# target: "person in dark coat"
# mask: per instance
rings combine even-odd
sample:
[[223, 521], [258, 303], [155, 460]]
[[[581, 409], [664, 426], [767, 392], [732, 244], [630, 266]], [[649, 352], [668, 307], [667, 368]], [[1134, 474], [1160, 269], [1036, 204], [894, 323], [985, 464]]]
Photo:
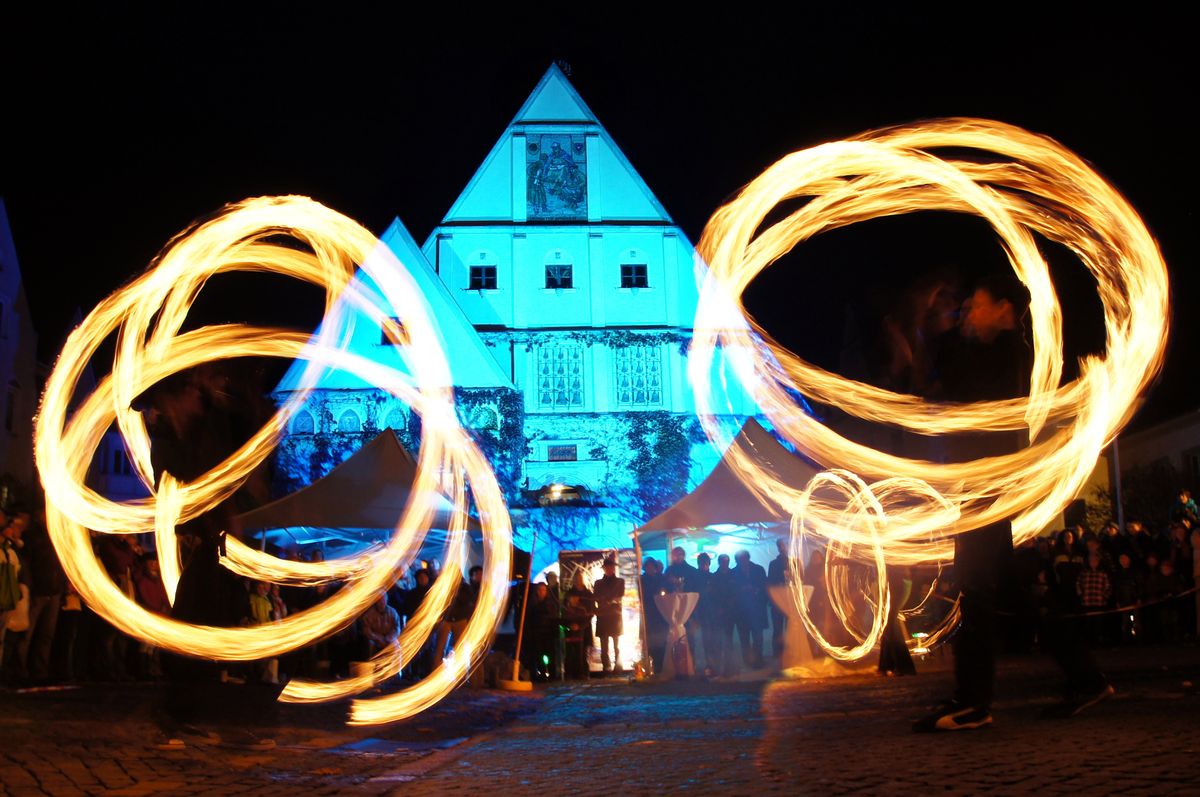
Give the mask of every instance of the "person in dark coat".
[[450, 604], [436, 628], [436, 639], [431, 652], [430, 666], [432, 670], [442, 663], [448, 641], [452, 651], [456, 648], [460, 637], [464, 632], [476, 606], [481, 586], [482, 568], [474, 565], [468, 573], [469, 581], [461, 582]]
[[[1007, 519], [955, 536], [954, 573], [960, 589], [961, 622], [954, 643], [956, 694], [913, 723], [912, 730], [919, 732], [969, 730], [992, 724], [990, 709], [995, 685], [995, 647], [997, 603], [1013, 590], [1014, 562], [1011, 521]], [[1028, 352], [1017, 307], [1024, 301], [1023, 289], [1010, 278], [981, 280], [972, 296], [963, 304], [957, 334], [949, 332], [939, 365], [940, 399], [961, 402], [1009, 399], [1027, 393], [1025, 383], [1029, 375]], [[1071, 592], [1048, 590], [1044, 642], [1065, 674], [1065, 701], [1046, 713], [1052, 716], [1070, 717], [1113, 693], [1084, 643], [1077, 623], [1070, 618], [1068, 608], [1076, 596]], [[953, 435], [946, 440], [951, 460], [966, 461], [1014, 453], [1028, 443], [1018, 432]]]
[[33, 683], [44, 683], [50, 680], [50, 656], [58, 621], [59, 611], [66, 588], [66, 578], [45, 526], [44, 510], [39, 510], [38, 521], [31, 524], [24, 538], [26, 555], [32, 583], [29, 606], [29, 625], [19, 649], [20, 666]]
[[703, 674], [707, 677], [721, 676], [724, 668], [723, 651], [723, 636], [719, 624], [720, 608], [719, 600], [713, 591], [714, 574], [711, 570], [711, 556], [707, 553], [700, 553], [696, 558], [698, 567], [696, 581], [700, 598], [693, 616], [699, 624], [704, 662]]
[[682, 547], [675, 547], [671, 552], [671, 563], [664, 572], [667, 582], [667, 589], [671, 592], [697, 592], [696, 579], [698, 572], [697, 568], [686, 562], [686, 553]]
[[[162, 381], [143, 399], [153, 434], [152, 460], [156, 482], [165, 471], [181, 482], [193, 482], [224, 460], [271, 416], [274, 408], [266, 398], [260, 372], [232, 372], [233, 365], [223, 364], [204, 366]], [[265, 465], [250, 475], [239, 491], [205, 514], [179, 527], [179, 536], [195, 539], [194, 547], [184, 563], [171, 610], [171, 618], [198, 626], [236, 627], [250, 616], [249, 596], [240, 579], [219, 563], [225, 544], [225, 530], [233, 527], [236, 514], [266, 502], [268, 495]], [[176, 734], [198, 732], [193, 723], [204, 721], [229, 723], [230, 742], [261, 749], [275, 742], [259, 738], [248, 728], [272, 720], [280, 686], [236, 690], [236, 695], [223, 683], [225, 664], [163, 653], [162, 666], [168, 678], [165, 707], [168, 719], [164, 726], [168, 745], [180, 741]]]
[[592, 620], [596, 612], [596, 600], [593, 592], [587, 588], [582, 570], [575, 572], [571, 589], [566, 593], [563, 603], [563, 619], [566, 630], [568, 644], [564, 660], [567, 678], [586, 678], [590, 675], [587, 658], [587, 654], [593, 643], [593, 631]]
[[[411, 623], [431, 587], [432, 578], [430, 569], [421, 568], [413, 574], [413, 586], [409, 589], [405, 590], [403, 595], [402, 606], [399, 612], [404, 627]], [[403, 674], [406, 679], [418, 680], [427, 676], [431, 670], [430, 665], [430, 655], [431, 642], [427, 640], [425, 646], [413, 656]]]
[[880, 643], [880, 649], [877, 670], [881, 675], [916, 675], [916, 670], [906, 643], [900, 618], [900, 612], [905, 607], [912, 588], [911, 575], [906, 568], [895, 565], [887, 565], [886, 570], [890, 596], [890, 612], [885, 624]]
[[[621, 669], [621, 651], [620, 638], [625, 629], [621, 617], [623, 601], [625, 597], [625, 580], [617, 575], [617, 562], [612, 559], [604, 559], [604, 575], [592, 587], [592, 592], [596, 599], [596, 636], [600, 638], [600, 660], [606, 673]], [[608, 641], [612, 639], [612, 659], [608, 654]]]
[[[675, 593], [699, 593], [699, 572], [697, 568], [686, 562], [686, 553], [682, 547], [674, 547], [671, 552], [671, 563], [664, 572], [668, 592]], [[685, 631], [688, 651], [696, 652], [695, 638], [699, 627], [699, 619], [694, 612], [685, 623]]]
[[763, 667], [763, 632], [768, 624], [768, 599], [766, 587], [766, 572], [761, 566], [752, 562], [748, 551], [742, 550], [735, 555], [736, 566], [730, 571], [734, 598], [733, 609], [734, 613], [733, 624], [739, 638], [744, 666], [754, 669]]
[[561, 629], [560, 608], [557, 596], [544, 581], [534, 584], [526, 616], [526, 634], [530, 643], [523, 647], [522, 657], [529, 672], [542, 680], [549, 680], [557, 672], [558, 658], [558, 643]]
[[733, 632], [735, 615], [735, 587], [730, 566], [730, 557], [726, 554], [720, 554], [717, 558], [717, 570], [712, 574], [707, 595], [710, 601], [711, 607], [707, 615], [710, 622], [716, 627], [720, 650], [715, 659], [718, 665], [713, 667], [715, 674], [720, 677], [732, 677], [738, 673], [737, 659], [733, 652]]
[[[767, 574], [767, 586], [779, 586], [786, 585], [790, 579], [790, 564], [787, 539], [780, 538], [776, 541], [777, 555], [769, 564]], [[772, 601], [769, 605], [772, 631], [772, 656], [779, 659], [782, 655], [784, 646], [784, 637], [787, 619], [785, 614]]]

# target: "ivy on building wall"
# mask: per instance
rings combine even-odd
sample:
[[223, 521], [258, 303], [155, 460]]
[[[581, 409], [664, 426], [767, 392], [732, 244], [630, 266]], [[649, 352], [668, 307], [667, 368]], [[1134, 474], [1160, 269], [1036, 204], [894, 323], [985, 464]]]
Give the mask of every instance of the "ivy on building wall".
[[[321, 478], [378, 434], [380, 409], [386, 402], [386, 396], [378, 391], [314, 391], [303, 407], [314, 419], [314, 433], [286, 435], [275, 450], [271, 488], [274, 496], [281, 496], [293, 492]], [[338, 430], [338, 417], [348, 409], [354, 410], [363, 425], [360, 432], [342, 432]], [[409, 445], [403, 430], [398, 430], [403, 444]], [[276, 396], [278, 402], [283, 398]]]
[[[631, 411], [596, 414], [586, 413], [525, 414], [523, 394], [510, 388], [455, 389], [456, 408], [463, 424], [493, 468], [516, 524], [538, 532], [539, 537], [561, 548], [579, 547], [601, 524], [601, 513], [617, 511], [634, 526], [663, 511], [687, 493], [694, 447], [705, 439], [696, 417], [664, 411]], [[378, 434], [384, 419], [396, 425], [395, 401], [379, 390], [314, 392], [304, 407], [315, 417], [313, 434], [288, 434], [276, 451], [273, 489], [276, 496], [287, 494], [318, 480]], [[525, 470], [535, 441], [579, 440], [580, 461], [569, 463], [583, 481], [580, 499], [564, 505], [547, 505], [541, 498], [542, 483], [531, 483]], [[420, 416], [405, 410], [403, 428], [395, 429], [402, 445], [415, 454], [420, 444]], [[348, 409], [353, 409], [363, 421], [362, 432], [339, 432], [338, 419]]]
[[[456, 407], [460, 421], [467, 428], [479, 449], [492, 466], [503, 495], [511, 503], [519, 500], [521, 478], [524, 460], [528, 454], [528, 442], [524, 434], [525, 418], [524, 401], [521, 393], [510, 388], [468, 389], [455, 388]], [[494, 423], [478, 424], [479, 418], [490, 416], [494, 418]]]
[[[385, 392], [373, 390], [314, 391], [303, 408], [315, 418], [313, 434], [294, 434], [285, 436], [275, 454], [272, 490], [277, 497], [293, 492], [321, 478], [380, 433], [387, 408], [395, 403]], [[506, 388], [489, 389], [455, 389], [456, 407], [460, 420], [494, 468], [503, 494], [510, 500], [519, 494], [519, 480], [527, 448], [524, 432], [524, 409], [522, 397], [517, 391]], [[421, 430], [420, 415], [407, 411], [403, 428], [394, 429], [401, 444], [415, 455], [420, 445]], [[362, 421], [362, 432], [339, 432], [338, 417], [347, 410], [353, 410]], [[494, 422], [474, 428], [481, 417], [493, 418]]]
[[668, 344], [677, 345], [681, 353], [685, 352], [691, 340], [691, 330], [640, 330], [620, 328], [609, 328], [551, 331], [542, 330], [490, 332], [481, 332], [480, 336], [487, 347], [497, 348], [511, 344], [524, 348], [529, 353], [538, 345], [558, 345], [570, 343], [587, 347], [598, 345], [614, 348]]
[[628, 434], [632, 456], [629, 466], [633, 484], [631, 494], [639, 509], [643, 520], [647, 520], [669, 507], [686, 493], [691, 458], [690, 451], [694, 438], [693, 419], [689, 416], [657, 411], [628, 414], [630, 428]]
[[548, 544], [548, 550], [563, 550], [578, 549], [585, 546], [588, 535], [597, 527], [600, 516], [600, 509], [588, 500], [559, 505], [550, 505], [520, 509], [513, 513], [514, 523], [536, 534], [539, 546]]
[[640, 522], [652, 517], [686, 494], [692, 461], [692, 446], [704, 439], [703, 432], [694, 416], [663, 411], [644, 411], [597, 414], [529, 415], [525, 424], [530, 441], [564, 439], [582, 439], [588, 441], [580, 450], [587, 451], [587, 460], [606, 463], [603, 483], [587, 485], [593, 495], [591, 504], [622, 510], [632, 522]]

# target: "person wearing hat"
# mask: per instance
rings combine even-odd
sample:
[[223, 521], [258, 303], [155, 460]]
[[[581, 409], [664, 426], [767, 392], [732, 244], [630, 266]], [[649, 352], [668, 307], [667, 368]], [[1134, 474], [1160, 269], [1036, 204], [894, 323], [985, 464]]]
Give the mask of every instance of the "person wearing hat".
[[[600, 642], [602, 664], [605, 674], [621, 669], [619, 653], [619, 638], [623, 632], [622, 605], [625, 588], [624, 580], [616, 575], [617, 563], [611, 557], [605, 559], [603, 563], [604, 576], [593, 585], [593, 593], [597, 604], [596, 617], [596, 634]], [[612, 659], [609, 655], [609, 642], [610, 638], [612, 642]]]

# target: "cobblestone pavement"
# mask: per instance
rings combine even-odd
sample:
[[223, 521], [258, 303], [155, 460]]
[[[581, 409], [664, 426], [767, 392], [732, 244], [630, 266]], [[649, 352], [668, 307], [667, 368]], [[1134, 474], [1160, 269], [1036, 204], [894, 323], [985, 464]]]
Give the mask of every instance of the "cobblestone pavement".
[[1034, 794], [1200, 795], [1200, 696], [1193, 685], [1200, 676], [1200, 649], [1110, 651], [1099, 657], [1119, 692], [1115, 698], [1071, 720], [1040, 720], [1039, 710], [1055, 701], [1056, 670], [1041, 656], [1002, 661], [994, 725], [981, 731], [932, 735], [913, 734], [908, 725], [921, 708], [947, 696], [952, 682], [946, 659], [925, 664], [917, 678], [884, 679], [868, 673], [818, 681], [778, 681], [762, 684], [595, 685], [552, 693], [536, 715], [463, 746], [459, 757], [397, 795], [478, 794], [484, 791], [529, 794], [813, 794], [915, 795]]
[[277, 748], [263, 752], [248, 752], [217, 745], [194, 745], [179, 751], [160, 751], [154, 745], [163, 738], [156, 721], [160, 687], [148, 684], [97, 684], [74, 690], [27, 693], [0, 693], [0, 796], [49, 795], [53, 797], [80, 795], [239, 794], [267, 795], [386, 794], [399, 782], [388, 775], [401, 767], [413, 772], [436, 764], [440, 757], [473, 736], [535, 709], [543, 701], [540, 694], [520, 695], [478, 690], [459, 690], [433, 710], [411, 720], [386, 727], [347, 727], [345, 704], [311, 706], [279, 705], [273, 727], [260, 728], [261, 735], [276, 739]]
[[529, 696], [462, 689], [430, 713], [386, 728], [346, 728], [343, 707], [280, 707], [276, 750], [250, 754], [211, 746], [161, 753], [150, 746], [155, 731], [145, 687], [97, 687], [69, 692], [0, 696], [0, 792], [7, 794], [387, 794], [405, 795], [594, 794], [945, 794], [1200, 795], [1200, 648], [1190, 647], [1102, 652], [1101, 661], [1119, 691], [1115, 698], [1070, 721], [1038, 720], [1039, 709], [1053, 701], [1056, 672], [1047, 660], [1037, 657], [1002, 660], [994, 727], [970, 733], [928, 736], [911, 734], [908, 722], [922, 707], [946, 695], [951, 683], [946, 657], [924, 662], [917, 678], [883, 679], [867, 673], [810, 681], [636, 684], [605, 682], [558, 687]]

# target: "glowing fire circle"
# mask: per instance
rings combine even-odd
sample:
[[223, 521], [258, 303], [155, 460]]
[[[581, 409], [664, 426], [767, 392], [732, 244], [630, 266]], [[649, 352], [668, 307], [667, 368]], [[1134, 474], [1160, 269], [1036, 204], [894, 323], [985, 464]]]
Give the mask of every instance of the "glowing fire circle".
[[[793, 593], [807, 628], [831, 655], [845, 659], [862, 657], [879, 639], [889, 608], [884, 563], [907, 564], [949, 560], [954, 535], [1011, 517], [1017, 543], [1038, 534], [1077, 494], [1102, 451], [1128, 419], [1161, 368], [1168, 330], [1169, 291], [1165, 262], [1139, 216], [1119, 193], [1076, 155], [1050, 139], [1003, 123], [974, 119], [946, 119], [881, 130], [793, 153], [776, 162], [710, 219], [698, 247], [698, 257], [708, 268], [697, 311], [689, 374], [701, 420], [710, 439], [725, 447], [731, 438], [716, 422], [709, 378], [717, 346], [778, 431], [804, 455], [832, 470], [804, 487], [790, 485], [757, 466], [745, 452], [731, 447], [735, 468], [750, 489], [792, 510], [791, 559], [799, 561], [804, 538], [820, 539], [843, 556], [874, 565], [879, 576], [868, 601], [876, 608], [870, 631], [854, 629], [845, 580], [829, 580], [831, 604], [860, 643], [850, 649], [828, 644], [810, 619], [800, 579], [793, 581]], [[849, 380], [811, 365], [778, 344], [746, 316], [740, 297], [751, 279], [797, 244], [820, 232], [879, 217], [927, 210], [978, 214], [994, 228], [1018, 277], [1030, 293], [1034, 356], [1028, 397], [970, 404], [935, 404]], [[894, 425], [922, 435], [1027, 430], [1031, 444], [1017, 453], [960, 463], [935, 463], [890, 455], [845, 439], [796, 409], [790, 390], [859, 418]], [[1081, 362], [1079, 379], [1062, 385], [1062, 317], [1050, 275], [1035, 242], [1035, 233], [1070, 249], [1095, 278], [1107, 328], [1107, 351]], [[758, 232], [767, 215], [782, 201], [807, 200], [799, 209]], [[933, 154], [945, 148], [989, 156], [971, 159]]]
[[[448, 494], [457, 506], [441, 575], [395, 645], [376, 656], [368, 674], [332, 683], [292, 680], [280, 699], [295, 701], [330, 700], [358, 693], [396, 672], [417, 654], [454, 596], [464, 555], [468, 479], [484, 532], [483, 580], [478, 604], [452, 656], [423, 681], [394, 694], [353, 701], [351, 723], [385, 722], [408, 717], [434, 704], [458, 684], [490, 643], [504, 608], [511, 567], [511, 524], [491, 467], [456, 420], [447, 361], [419, 290], [390, 249], [352, 220], [303, 197], [275, 197], [242, 201], [176, 239], [148, 272], [98, 305], [70, 336], [48, 381], [36, 427], [35, 453], [47, 499], [47, 527], [67, 574], [89, 606], [122, 632], [179, 654], [241, 662], [275, 656], [324, 638], [355, 619], [411, 564], [432, 521], [436, 494]], [[88, 530], [111, 534], [154, 532], [167, 593], [172, 596], [181, 573], [175, 524], [197, 517], [233, 494], [271, 450], [326, 368], [342, 368], [408, 402], [422, 417], [422, 441], [410, 500], [388, 543], [353, 558], [307, 563], [280, 560], [229, 538], [223, 565], [242, 576], [282, 584], [313, 584], [345, 579], [346, 586], [317, 606], [271, 624], [233, 629], [187, 624], [144, 610], [113, 583], [94, 555]], [[169, 473], [153, 484], [148, 433], [132, 399], [165, 377], [205, 362], [244, 356], [299, 358], [308, 361], [299, 389], [260, 431], [225, 461], [191, 483], [179, 483]], [[225, 325], [180, 332], [189, 308], [209, 277], [231, 271], [271, 272], [324, 287], [327, 313], [316, 339], [294, 331]], [[114, 503], [84, 486], [86, 473], [101, 439], [114, 420], [123, 435], [134, 468], [152, 493], [148, 499]], [[404, 346], [406, 374], [345, 351], [351, 307], [367, 313]], [[113, 369], [67, 420], [68, 407], [86, 366], [112, 334], [117, 333]], [[383, 313], [354, 277], [358, 265], [392, 308]], [[308, 252], [273, 242], [282, 233], [307, 244]]]
[[[352, 723], [398, 720], [432, 706], [458, 683], [495, 633], [511, 567], [511, 524], [491, 468], [456, 421], [447, 363], [419, 291], [392, 252], [356, 223], [307, 199], [285, 197], [243, 201], [179, 238], [147, 273], [100, 304], [70, 336], [47, 385], [37, 423], [35, 452], [47, 498], [47, 526], [68, 575], [92, 609], [125, 633], [184, 655], [248, 661], [278, 655], [331, 634], [360, 614], [414, 557], [431, 522], [434, 492], [447, 492], [458, 507], [442, 575], [394, 648], [379, 654], [369, 674], [335, 683], [290, 682], [283, 700], [327, 700], [357, 693], [395, 672], [416, 655], [454, 594], [466, 527], [465, 492], [468, 478], [485, 534], [482, 594], [454, 657], [417, 685], [392, 695], [354, 701]], [[880, 131], [794, 153], [780, 160], [713, 216], [698, 247], [704, 277], [688, 369], [699, 416], [710, 438], [727, 448], [729, 434], [716, 423], [709, 377], [717, 344], [773, 424], [801, 453], [832, 469], [804, 487], [785, 484], [732, 447], [733, 464], [749, 488], [792, 510], [792, 561], [798, 561], [804, 537], [815, 537], [843, 556], [875, 565], [873, 625], [852, 649], [829, 645], [809, 618], [799, 578], [792, 589], [805, 625], [833, 656], [856, 659], [875, 646], [890, 608], [884, 566], [947, 560], [953, 535], [1011, 516], [1018, 541], [1038, 533], [1076, 494], [1104, 445], [1118, 432], [1161, 367], [1169, 322], [1166, 266], [1140, 218], [1122, 197], [1077, 156], [1050, 140], [998, 122], [952, 119]], [[1035, 356], [1029, 397], [967, 405], [939, 405], [847, 380], [804, 363], [746, 318], [740, 295], [756, 274], [812, 234], [859, 221], [921, 210], [973, 212], [993, 225], [1031, 297]], [[422, 415], [423, 437], [411, 500], [387, 545], [351, 559], [303, 564], [275, 559], [230, 539], [223, 565], [240, 574], [285, 585], [347, 580], [347, 587], [321, 604], [271, 625], [236, 629], [189, 625], [147, 612], [116, 588], [93, 555], [88, 529], [103, 533], [156, 533], [163, 580], [172, 594], [181, 568], [173, 529], [227, 499], [265, 458], [326, 367], [347, 370], [403, 399]], [[299, 388], [263, 429], [217, 468], [186, 485], [165, 474], [153, 485], [148, 434], [131, 401], [157, 381], [206, 361], [239, 356], [297, 357], [309, 361]], [[326, 316], [318, 337], [282, 330], [220, 325], [180, 333], [189, 308], [208, 277], [236, 270], [271, 272], [303, 280], [326, 289]], [[866, 420], [893, 424], [921, 434], [1027, 430], [1032, 444], [1018, 453], [961, 463], [937, 464], [888, 455], [844, 439], [794, 408], [792, 390]], [[1107, 352], [1082, 363], [1079, 378], [1063, 386], [1060, 308], [1034, 233], [1071, 248], [1096, 278], [1108, 333]], [[125, 439], [134, 469], [152, 491], [150, 499], [113, 503], [84, 486], [85, 473], [104, 434], [114, 421]], [[404, 347], [411, 376], [345, 351], [350, 308], [364, 311]], [[68, 407], [86, 366], [113, 332], [117, 342], [112, 371], [67, 419]], [[850, 596], [846, 581], [830, 578], [831, 605], [849, 628]], [[771, 208], [790, 198], [808, 198], [803, 207], [755, 235]], [[356, 263], [393, 308], [384, 314], [353, 278]], [[997, 160], [939, 158], [930, 151], [949, 147], [996, 154]], [[281, 232], [307, 243], [310, 253], [272, 243]]]

